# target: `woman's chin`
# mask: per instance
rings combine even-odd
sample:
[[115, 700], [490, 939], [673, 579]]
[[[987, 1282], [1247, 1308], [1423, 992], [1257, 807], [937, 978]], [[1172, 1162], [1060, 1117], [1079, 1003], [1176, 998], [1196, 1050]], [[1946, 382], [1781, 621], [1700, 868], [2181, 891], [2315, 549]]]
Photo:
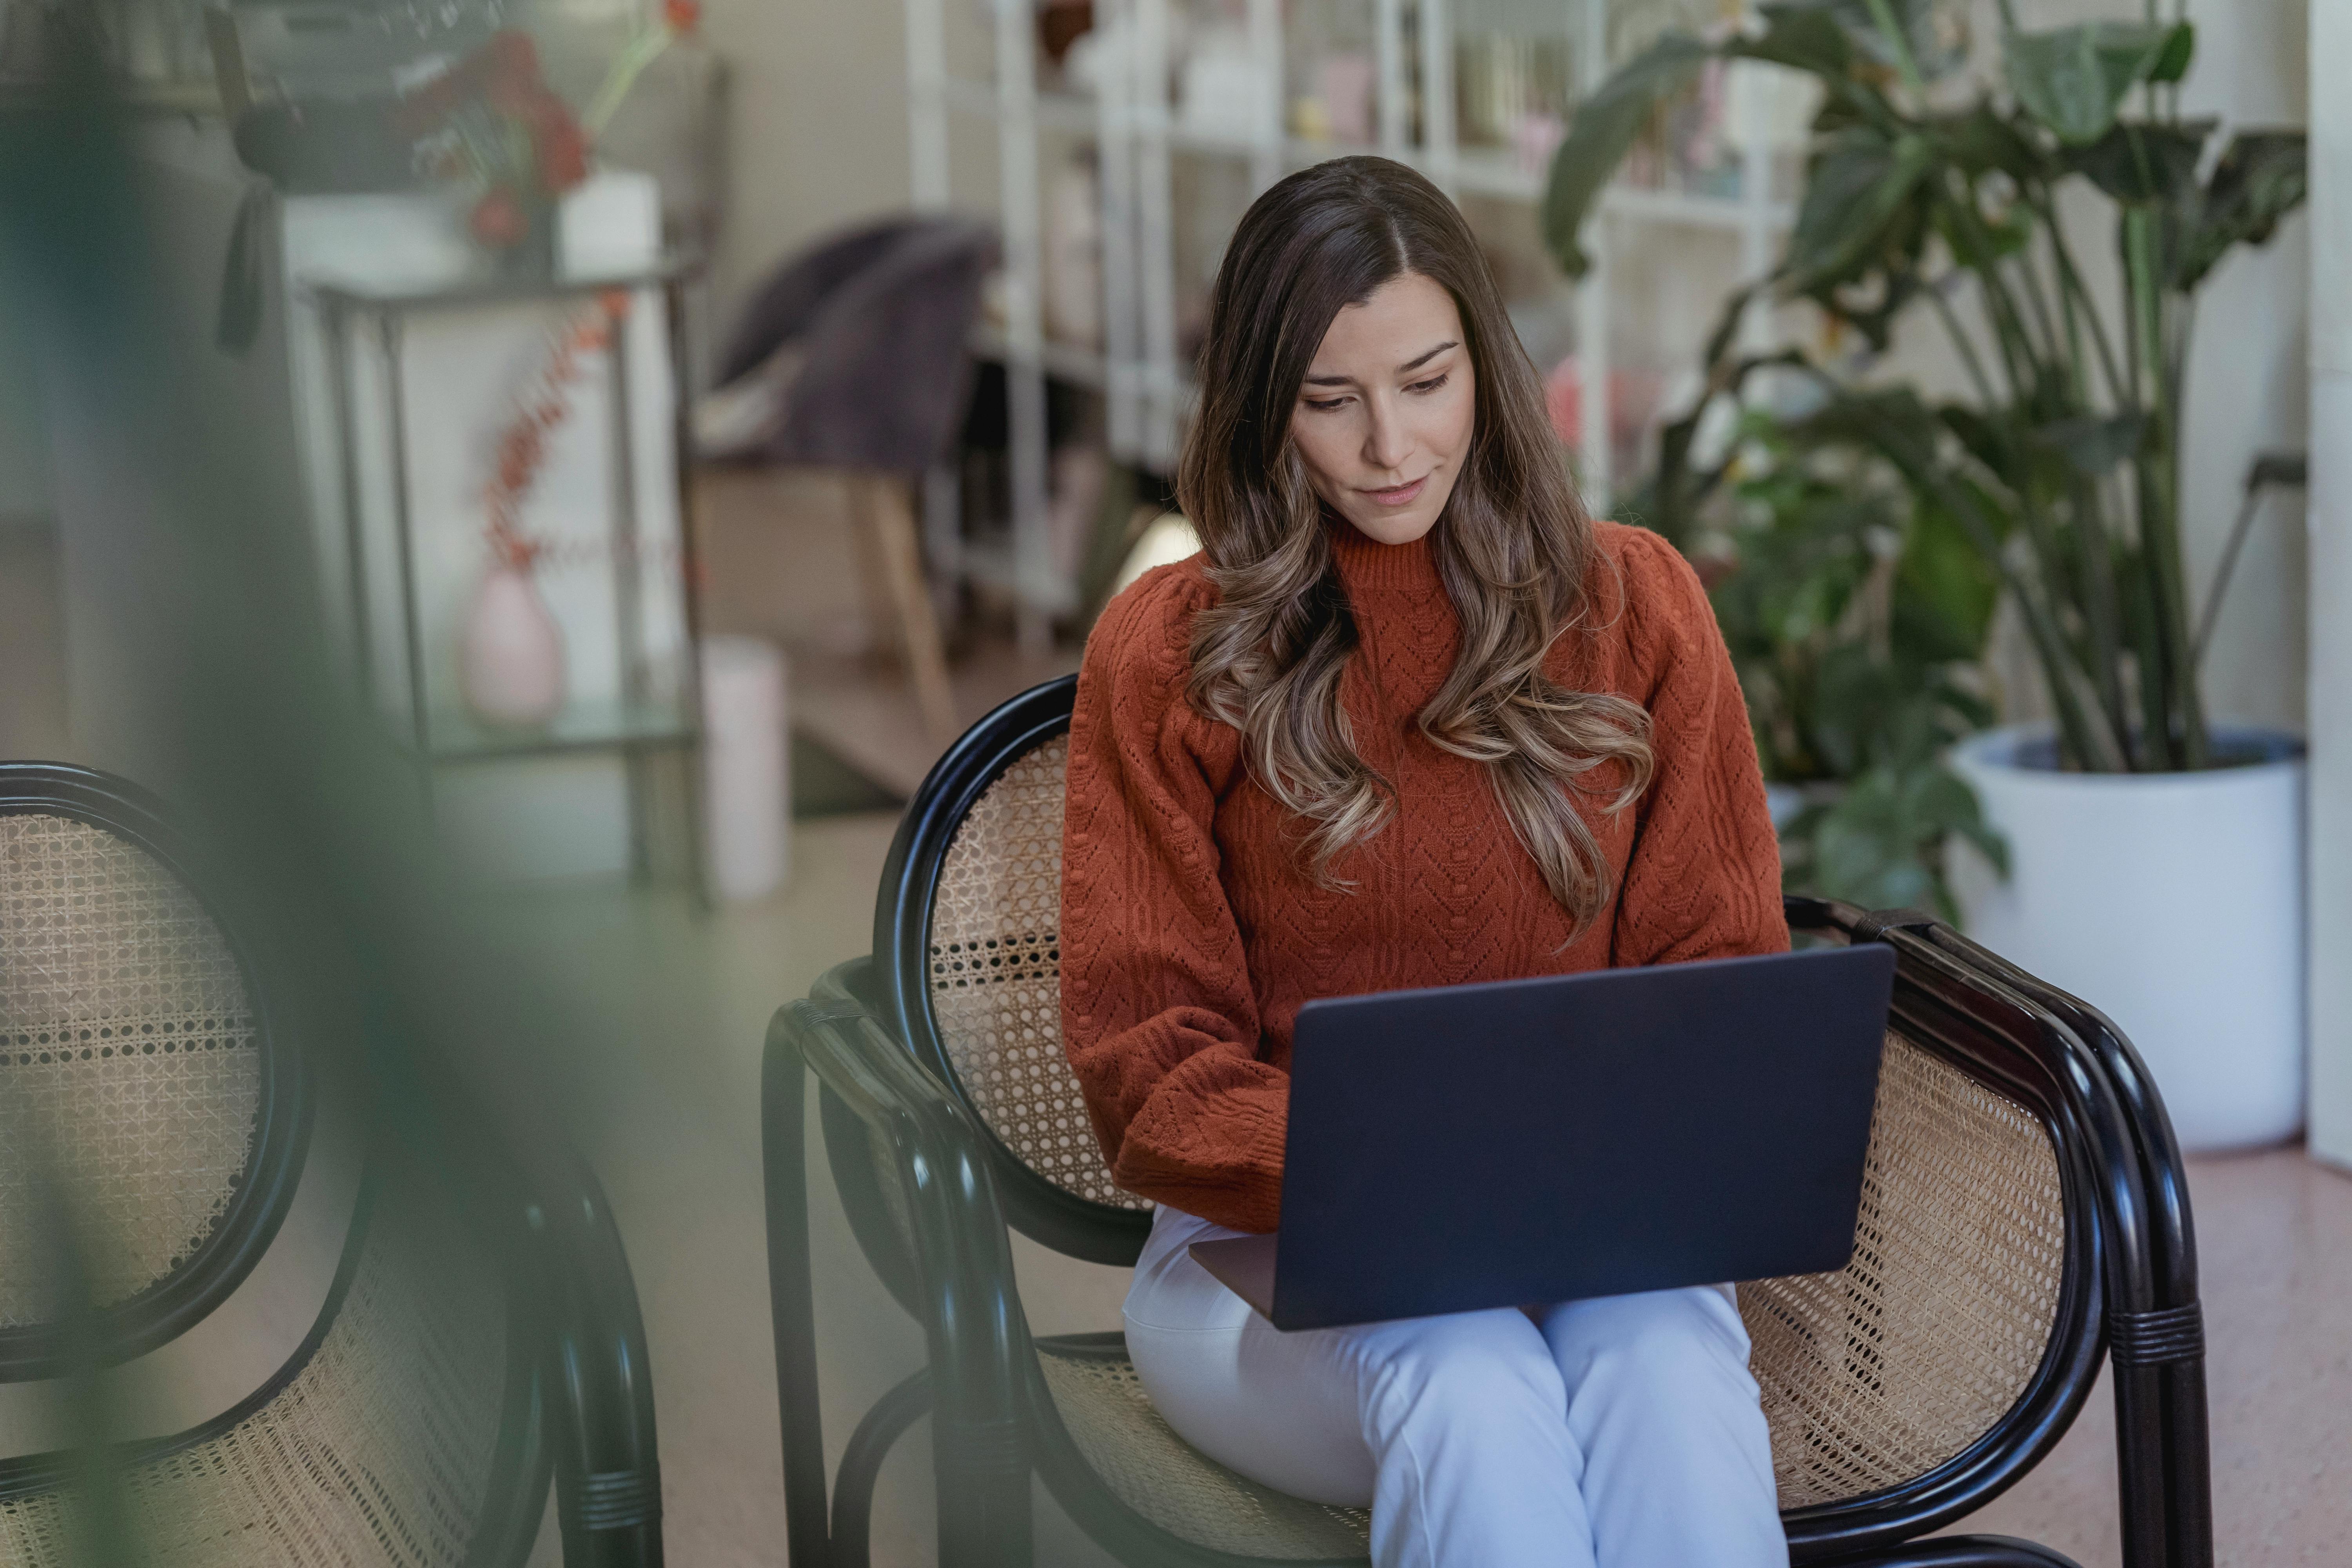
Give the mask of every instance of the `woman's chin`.
[[1382, 544], [1398, 545], [1414, 542], [1428, 533], [1436, 522], [1438, 509], [1413, 508], [1410, 510], [1384, 515], [1360, 516], [1351, 511], [1344, 514], [1350, 524], [1362, 535]]

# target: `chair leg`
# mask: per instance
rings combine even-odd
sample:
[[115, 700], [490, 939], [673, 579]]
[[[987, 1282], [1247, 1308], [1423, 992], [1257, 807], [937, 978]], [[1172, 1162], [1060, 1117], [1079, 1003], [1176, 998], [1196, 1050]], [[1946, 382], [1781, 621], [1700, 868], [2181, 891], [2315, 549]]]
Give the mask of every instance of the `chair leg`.
[[880, 1468], [896, 1441], [913, 1422], [930, 1409], [932, 1394], [927, 1368], [911, 1375], [877, 1401], [853, 1433], [841, 1459], [834, 1493], [831, 1568], [870, 1568], [870, 1517]]
[[1881, 1552], [1838, 1560], [1841, 1568], [2081, 1568], [2073, 1559], [2036, 1543], [2013, 1538], [1986, 1535], [1940, 1538], [1910, 1542]]
[[908, 488], [903, 479], [864, 475], [853, 482], [876, 542], [892, 607], [899, 624], [901, 646], [919, 710], [934, 742], [945, 746], [958, 732], [940, 628], [922, 571], [919, 545]]

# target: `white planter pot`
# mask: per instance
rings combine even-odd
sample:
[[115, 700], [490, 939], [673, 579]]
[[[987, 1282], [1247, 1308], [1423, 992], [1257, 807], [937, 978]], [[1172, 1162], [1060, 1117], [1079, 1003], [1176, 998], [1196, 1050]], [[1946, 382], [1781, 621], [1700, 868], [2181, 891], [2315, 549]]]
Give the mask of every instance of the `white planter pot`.
[[2019, 763], [2053, 756], [2047, 728], [1995, 731], [1961, 744], [1952, 759], [2010, 846], [2013, 876], [2004, 884], [1972, 849], [1955, 852], [1950, 870], [1967, 931], [1976, 941], [2105, 1013], [2136, 1044], [2160, 1090], [2184, 1149], [2208, 1151], [2263, 1145], [2293, 1137], [2303, 1122], [2305, 1079], [2304, 776], [2299, 742], [2276, 732], [2216, 730], [2216, 743], [2266, 759], [2245, 766], [2178, 774], [2075, 774]]

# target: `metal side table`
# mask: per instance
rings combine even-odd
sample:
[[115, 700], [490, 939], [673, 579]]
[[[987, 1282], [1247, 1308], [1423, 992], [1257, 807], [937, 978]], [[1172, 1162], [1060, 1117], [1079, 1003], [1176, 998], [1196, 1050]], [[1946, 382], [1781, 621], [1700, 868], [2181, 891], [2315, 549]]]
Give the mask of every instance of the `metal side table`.
[[[648, 761], [655, 752], [677, 752], [686, 759], [685, 816], [690, 879], [700, 904], [709, 907], [703, 810], [699, 577], [684, 460], [690, 448], [684, 289], [699, 272], [699, 261], [679, 258], [628, 272], [549, 279], [492, 279], [415, 289], [318, 281], [305, 290], [319, 310], [326, 342], [354, 661], [361, 689], [373, 702], [376, 689], [366, 532], [352, 380], [352, 333], [362, 328], [374, 332], [384, 367], [391, 521], [396, 557], [409, 745], [417, 760], [429, 810], [437, 766], [580, 753], [617, 752], [625, 765], [631, 878], [645, 880], [651, 861]], [[550, 301], [658, 288], [671, 351], [674, 425], [672, 456], [678, 519], [680, 622], [684, 642], [676, 696], [667, 700], [652, 695], [646, 626], [627, 330], [606, 333], [611, 552], [620, 694], [617, 702], [572, 701], [544, 728], [512, 731], [481, 725], [459, 710], [434, 710], [428, 696], [418, 589], [404, 350], [404, 327], [414, 316], [502, 304]]]

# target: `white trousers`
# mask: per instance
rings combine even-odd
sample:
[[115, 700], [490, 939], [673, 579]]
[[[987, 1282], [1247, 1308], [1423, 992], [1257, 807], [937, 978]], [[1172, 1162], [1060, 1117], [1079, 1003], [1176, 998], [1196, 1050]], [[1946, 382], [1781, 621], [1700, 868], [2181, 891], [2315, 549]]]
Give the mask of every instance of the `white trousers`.
[[1329, 1330], [1280, 1332], [1188, 1257], [1192, 1241], [1238, 1234], [1161, 1206], [1124, 1307], [1128, 1344], [1142, 1384], [1171, 1426], [1199, 1449], [1259, 1483], [1320, 1503], [1371, 1508], [1371, 1560], [1380, 1568], [1782, 1568], [1789, 1560], [1747, 1333], [1727, 1289], [1708, 1287], [1566, 1303], [1533, 1314], [1508, 1309]]

